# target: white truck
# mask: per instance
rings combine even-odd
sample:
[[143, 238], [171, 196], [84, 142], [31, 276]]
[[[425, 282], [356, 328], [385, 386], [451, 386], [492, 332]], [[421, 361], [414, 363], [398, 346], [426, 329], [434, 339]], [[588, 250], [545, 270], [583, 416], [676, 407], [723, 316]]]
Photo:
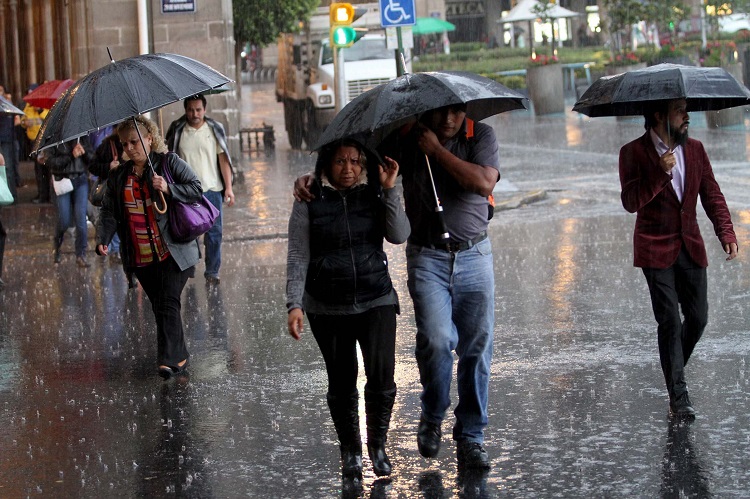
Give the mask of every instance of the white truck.
[[[278, 66], [276, 81], [276, 99], [284, 105], [285, 126], [292, 149], [301, 149], [303, 140], [309, 149], [314, 147], [320, 134], [336, 115], [336, 99], [334, 93], [334, 53], [329, 42], [329, 7], [320, 7], [302, 31], [295, 34], [282, 34], [279, 39]], [[355, 4], [355, 8], [367, 9], [366, 13], [352, 24], [357, 29], [366, 29], [365, 34], [350, 47], [344, 49], [345, 96], [344, 103], [347, 103], [362, 93], [397, 76], [395, 50], [386, 48], [386, 32], [380, 25], [379, 4]]]

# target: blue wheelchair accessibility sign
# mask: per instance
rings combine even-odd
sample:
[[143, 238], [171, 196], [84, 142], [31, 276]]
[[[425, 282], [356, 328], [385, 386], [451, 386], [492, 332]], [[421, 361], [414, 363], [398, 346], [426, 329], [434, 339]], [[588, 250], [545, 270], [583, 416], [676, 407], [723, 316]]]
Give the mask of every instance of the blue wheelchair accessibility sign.
[[407, 26], [414, 25], [416, 21], [414, 0], [379, 0], [380, 6], [380, 12], [381, 24], [384, 28], [391, 27]]

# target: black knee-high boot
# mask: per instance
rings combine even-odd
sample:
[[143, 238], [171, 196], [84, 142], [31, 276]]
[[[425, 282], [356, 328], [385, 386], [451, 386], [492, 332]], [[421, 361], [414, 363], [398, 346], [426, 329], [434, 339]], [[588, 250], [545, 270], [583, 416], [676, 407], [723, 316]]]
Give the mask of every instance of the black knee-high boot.
[[367, 442], [368, 454], [373, 464], [374, 473], [378, 476], [386, 476], [391, 474], [392, 467], [385, 450], [388, 430], [396, 394], [396, 388], [383, 392], [372, 392], [365, 389], [365, 402], [367, 433]]
[[362, 479], [362, 447], [359, 427], [358, 404], [358, 392], [356, 391], [347, 396], [341, 396], [327, 395], [327, 400], [336, 431], [339, 439], [342, 465], [342, 476]]

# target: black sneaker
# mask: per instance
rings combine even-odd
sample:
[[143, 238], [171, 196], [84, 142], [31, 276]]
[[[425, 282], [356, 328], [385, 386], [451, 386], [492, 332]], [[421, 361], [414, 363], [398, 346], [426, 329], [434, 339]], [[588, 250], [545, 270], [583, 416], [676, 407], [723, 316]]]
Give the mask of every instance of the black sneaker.
[[436, 457], [439, 451], [442, 433], [440, 424], [428, 422], [424, 418], [420, 418], [417, 437], [418, 443], [418, 448], [420, 453], [423, 457], [430, 458]]
[[680, 418], [691, 419], [695, 418], [695, 411], [690, 401], [688, 392], [686, 391], [675, 399], [670, 398], [669, 409], [670, 416]]
[[482, 444], [475, 442], [470, 442], [462, 440], [457, 443], [457, 453], [458, 469], [465, 469], [490, 470], [490, 461], [487, 453]]

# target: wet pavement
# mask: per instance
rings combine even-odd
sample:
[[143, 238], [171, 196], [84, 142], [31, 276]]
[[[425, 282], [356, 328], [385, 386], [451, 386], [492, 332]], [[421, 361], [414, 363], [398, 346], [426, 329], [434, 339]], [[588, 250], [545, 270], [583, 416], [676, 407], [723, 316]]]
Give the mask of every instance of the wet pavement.
[[[735, 261], [726, 263], [707, 218], [699, 216], [709, 255], [710, 323], [686, 371], [697, 418], [693, 423], [670, 423], [645, 279], [632, 265], [631, 235], [635, 218], [619, 205], [618, 147], [643, 133], [641, 120], [590, 119], [569, 113], [540, 118], [523, 111], [490, 118], [500, 140], [503, 179], [496, 194], [500, 208], [490, 226], [496, 273], [496, 333], [486, 446], [494, 467], [485, 475], [457, 475], [453, 443], [445, 435], [440, 457], [429, 461], [418, 455], [415, 434], [419, 413], [419, 385], [413, 350], [415, 332], [402, 247], [388, 246], [394, 282], [402, 301], [397, 340], [397, 398], [388, 445], [394, 472], [390, 480], [376, 480], [367, 460], [362, 497], [747, 497], [750, 480], [750, 317], [745, 309], [750, 295], [750, 276], [745, 249], [750, 224], [750, 127], [707, 131], [701, 116], [694, 114], [691, 135], [704, 141], [731, 210], [742, 252]], [[297, 343], [286, 334], [285, 292], [286, 224], [291, 208], [290, 181], [313, 166], [309, 153], [289, 150], [272, 85], [244, 86], [243, 126], [275, 125], [277, 150], [244, 152], [237, 206], [225, 210], [225, 241], [220, 286], [205, 286], [202, 262], [183, 294], [183, 312], [191, 359], [189, 377], [163, 382], [155, 373], [155, 329], [148, 299], [140, 289], [129, 290], [121, 268], [91, 254], [91, 269], [76, 268], [71, 238], [66, 239], [62, 265], [53, 265], [51, 239], [54, 221], [53, 207], [28, 204], [34, 188], [21, 189], [21, 204], [3, 209], [0, 215], [9, 231], [0, 312], [0, 497], [338, 497], [349, 493], [339, 479], [338, 449], [325, 401], [325, 368], [309, 329]], [[449, 436], [453, 417], [449, 411], [442, 430]]]

